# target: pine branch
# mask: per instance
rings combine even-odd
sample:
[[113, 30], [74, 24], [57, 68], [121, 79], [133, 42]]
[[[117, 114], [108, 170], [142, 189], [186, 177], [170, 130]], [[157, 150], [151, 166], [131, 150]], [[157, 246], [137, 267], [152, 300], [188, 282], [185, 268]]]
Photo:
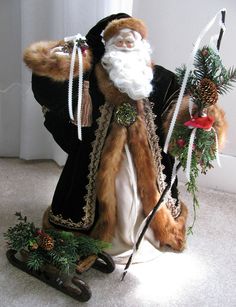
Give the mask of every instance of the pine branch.
[[[180, 66], [182, 67], [176, 68], [175, 72], [178, 84], [181, 86], [182, 85], [186, 70], [186, 66], [184, 65]], [[195, 82], [197, 81], [195, 79], [192, 72], [190, 72], [187, 82], [185, 92], [185, 94], [188, 94], [192, 92], [192, 88], [196, 86]]]
[[[215, 135], [214, 131], [206, 131], [203, 129], [197, 129], [195, 138], [194, 143], [194, 147], [192, 151], [192, 155], [190, 171], [190, 180], [186, 183], [187, 190], [192, 196], [193, 202], [194, 216], [192, 224], [189, 228], [188, 233], [193, 233], [193, 227], [195, 223], [197, 214], [196, 213], [199, 206], [199, 202], [197, 196], [198, 189], [197, 186], [197, 179], [200, 173], [206, 173], [212, 166], [211, 162], [215, 159], [216, 155]], [[182, 124], [177, 124], [173, 132], [171, 140], [170, 152], [179, 160], [182, 166], [184, 171], [186, 171], [188, 156], [188, 150], [191, 133], [191, 129], [190, 129]]]
[[233, 83], [236, 82], [236, 68], [235, 70], [233, 67], [228, 70], [229, 71], [225, 71], [225, 73], [219, 76], [217, 82], [217, 90], [219, 94], [225, 94], [230, 90], [233, 88]]
[[106, 242], [95, 240], [89, 237], [85, 236], [81, 236], [77, 238], [79, 243], [78, 248], [78, 252], [80, 256], [85, 257], [86, 257], [93, 254], [97, 255], [99, 253], [104, 249], [110, 247], [110, 244]]
[[201, 81], [200, 80], [208, 76], [209, 74], [209, 69], [208, 65], [209, 59], [209, 51], [207, 47], [203, 47], [203, 48], [198, 50], [195, 56], [194, 63], [194, 69], [193, 74], [197, 80]]
[[[34, 238], [35, 228], [34, 223], [24, 222], [28, 219], [23, 218], [24, 223], [23, 221], [19, 223], [13, 227], [10, 227], [4, 235], [5, 239], [9, 241], [8, 242], [9, 247], [17, 251], [21, 249], [27, 248], [30, 241]], [[22, 220], [21, 218], [23, 217], [19, 216], [20, 218], [17, 220]]]
[[41, 269], [44, 264], [45, 264], [45, 260], [43, 256], [40, 252], [36, 251], [35, 251], [31, 253], [29, 253], [27, 261], [27, 266], [31, 269], [36, 271]]
[[186, 70], [186, 65], [182, 65], [181, 67], [176, 68], [175, 72], [176, 74], [178, 84], [181, 85], [183, 81]]

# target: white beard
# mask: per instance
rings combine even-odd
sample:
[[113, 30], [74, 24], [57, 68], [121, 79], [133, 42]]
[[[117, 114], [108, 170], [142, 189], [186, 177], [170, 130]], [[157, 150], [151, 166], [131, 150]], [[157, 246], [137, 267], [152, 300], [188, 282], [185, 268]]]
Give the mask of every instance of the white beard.
[[134, 48], [130, 49], [126, 48], [119, 48], [113, 45], [106, 45], [106, 51], [101, 61], [102, 65], [107, 72], [110, 78], [114, 84], [122, 93], [126, 93], [130, 98], [134, 100], [138, 100], [146, 98], [151, 94], [152, 88], [151, 82], [153, 78], [153, 72], [150, 66], [151, 62], [150, 55], [150, 48], [149, 44], [145, 41], [138, 41]]

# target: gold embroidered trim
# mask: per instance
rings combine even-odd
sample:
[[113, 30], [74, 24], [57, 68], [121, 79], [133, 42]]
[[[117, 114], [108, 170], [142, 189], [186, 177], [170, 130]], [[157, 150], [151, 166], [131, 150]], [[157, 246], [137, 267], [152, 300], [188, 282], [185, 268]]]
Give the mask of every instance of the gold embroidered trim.
[[[155, 120], [156, 116], [152, 111], [153, 107], [153, 103], [151, 102], [147, 99], [145, 99], [144, 107], [145, 115], [145, 121], [147, 129], [147, 133], [150, 145], [154, 160], [154, 163], [157, 170], [157, 177], [158, 175], [157, 182], [160, 192], [161, 194], [164, 190], [167, 184], [166, 183], [166, 176], [163, 172], [164, 168], [165, 168], [161, 161], [162, 159], [161, 153], [161, 149], [159, 145], [159, 138], [156, 133], [157, 128], [155, 124]], [[181, 211], [180, 203], [179, 202], [176, 206], [177, 200], [178, 199], [175, 199], [169, 194], [166, 199], [166, 205], [169, 210], [170, 210], [173, 217], [176, 218], [180, 215]]]
[[114, 106], [105, 101], [105, 104], [100, 107], [101, 116], [97, 121], [98, 127], [95, 133], [95, 141], [92, 142], [92, 151], [90, 154], [90, 163], [88, 167], [89, 173], [87, 177], [89, 182], [86, 186], [87, 192], [84, 198], [86, 203], [85, 207], [83, 208], [85, 213], [85, 218], [84, 216], [85, 221], [91, 225], [94, 221], [95, 214], [96, 200], [96, 177], [98, 169], [102, 151], [107, 133], [111, 120], [113, 113]]
[[52, 211], [53, 210], [50, 210], [48, 215], [49, 221], [56, 225], [64, 227], [68, 229], [75, 230], [84, 230], [89, 229], [89, 225], [86, 229], [85, 225], [84, 227], [81, 222], [76, 223], [71, 220], [70, 218], [68, 219], [62, 218], [64, 217], [60, 214], [58, 215], [54, 215]]

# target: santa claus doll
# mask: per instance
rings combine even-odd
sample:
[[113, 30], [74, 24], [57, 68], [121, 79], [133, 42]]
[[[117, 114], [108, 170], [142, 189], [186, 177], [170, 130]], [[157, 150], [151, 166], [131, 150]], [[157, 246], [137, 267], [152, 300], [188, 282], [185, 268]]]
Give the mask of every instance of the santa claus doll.
[[[57, 185], [51, 205], [44, 214], [43, 224], [44, 228], [54, 227], [88, 235], [112, 243], [111, 254], [116, 255], [130, 250], [134, 244], [137, 231], [143, 219], [150, 213], [171, 178], [174, 159], [169, 153], [164, 153], [162, 149], [165, 141], [165, 137], [179, 92], [179, 85], [176, 80], [175, 74], [152, 62], [151, 57], [151, 48], [147, 40], [147, 29], [143, 21], [124, 14], [116, 14], [101, 20], [88, 34], [80, 46], [82, 51], [82, 66], [75, 58], [75, 64], [72, 94], [72, 108], [74, 120], [70, 119], [68, 109], [68, 88], [73, 42], [58, 41], [33, 43], [24, 53], [24, 61], [33, 72], [32, 87], [36, 99], [43, 107], [46, 127], [52, 134], [55, 140], [68, 155], [67, 160]], [[185, 245], [187, 208], [179, 198], [176, 179], [171, 190], [152, 221], [146, 239], [156, 248], [166, 245], [177, 251], [182, 251]], [[83, 78], [83, 89], [81, 113], [82, 140], [78, 139], [77, 128], [78, 123], [77, 114], [78, 81], [80, 73]], [[214, 123], [220, 143], [224, 133], [224, 114], [214, 105], [210, 110], [217, 120]], [[187, 103], [183, 102], [178, 121], [186, 121], [189, 115]], [[83, 72], [79, 71], [83, 65]]]

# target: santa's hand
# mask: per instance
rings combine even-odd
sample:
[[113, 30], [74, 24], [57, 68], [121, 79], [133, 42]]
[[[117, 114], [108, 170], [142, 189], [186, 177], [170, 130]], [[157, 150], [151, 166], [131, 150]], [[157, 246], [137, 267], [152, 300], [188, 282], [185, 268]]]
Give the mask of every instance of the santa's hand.
[[64, 49], [66, 48], [63, 46], [60, 46], [56, 47], [52, 49], [51, 49], [50, 53], [52, 54], [56, 54], [62, 56], [69, 56], [70, 54], [68, 49]]

